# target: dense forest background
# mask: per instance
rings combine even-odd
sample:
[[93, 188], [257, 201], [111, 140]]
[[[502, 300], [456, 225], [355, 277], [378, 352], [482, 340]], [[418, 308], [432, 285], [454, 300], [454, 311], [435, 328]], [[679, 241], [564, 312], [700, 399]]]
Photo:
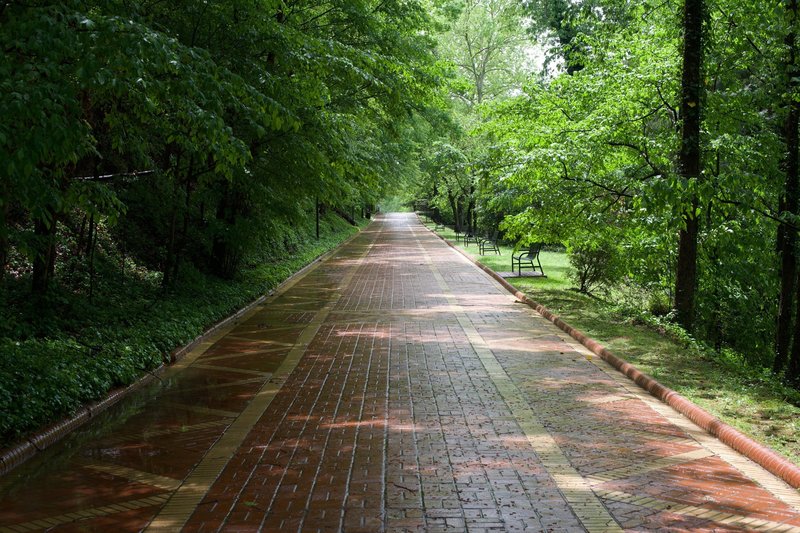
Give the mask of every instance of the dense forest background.
[[[579, 289], [637, 313], [678, 325], [690, 336], [749, 365], [796, 384], [800, 381], [800, 323], [797, 319], [798, 150], [800, 110], [796, 0], [739, 3], [729, 0], [332, 0], [165, 1], [160, 0], [13, 0], [0, 3], [0, 304], [0, 410], [13, 414], [0, 422], [5, 441], [159, 365], [166, 353], [349, 233], [378, 205], [420, 207], [464, 231], [490, 232], [498, 227], [509, 243], [540, 241], [565, 248], [577, 273]], [[21, 394], [31, 398], [24, 410], [14, 405]]]

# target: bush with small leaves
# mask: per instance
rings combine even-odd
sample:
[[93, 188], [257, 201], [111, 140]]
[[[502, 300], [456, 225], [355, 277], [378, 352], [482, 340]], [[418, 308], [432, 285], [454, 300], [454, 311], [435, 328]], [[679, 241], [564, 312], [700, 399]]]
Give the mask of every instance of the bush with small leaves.
[[609, 288], [619, 282], [622, 276], [622, 263], [619, 245], [606, 236], [599, 238], [570, 243], [567, 247], [569, 260], [572, 267], [571, 277], [578, 287], [579, 292], [589, 294], [596, 290]]

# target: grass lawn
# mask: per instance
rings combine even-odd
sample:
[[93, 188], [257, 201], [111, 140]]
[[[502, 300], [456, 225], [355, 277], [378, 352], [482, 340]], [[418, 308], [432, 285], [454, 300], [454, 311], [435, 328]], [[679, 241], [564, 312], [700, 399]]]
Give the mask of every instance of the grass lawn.
[[[800, 466], [800, 392], [782, 385], [763, 369], [749, 368], [734, 356], [721, 354], [678, 338], [662, 328], [644, 325], [638, 321], [615, 310], [613, 303], [578, 293], [568, 278], [569, 264], [565, 253], [543, 251], [539, 256], [547, 278], [509, 278], [510, 283], [563, 318], [568, 323], [601, 342], [616, 354], [667, 386], [675, 390], [730, 425], [781, 453]], [[479, 256], [477, 245], [457, 247], [497, 272], [510, 272], [511, 247], [501, 246], [501, 255]], [[438, 230], [440, 235], [455, 244], [453, 230]]]

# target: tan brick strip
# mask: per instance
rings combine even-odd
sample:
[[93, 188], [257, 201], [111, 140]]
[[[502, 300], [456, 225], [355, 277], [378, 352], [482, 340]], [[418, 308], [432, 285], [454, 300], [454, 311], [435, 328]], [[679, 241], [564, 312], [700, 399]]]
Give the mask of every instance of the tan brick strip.
[[671, 467], [687, 463], [696, 460], [714, 456], [714, 453], [705, 449], [699, 449], [654, 460], [648, 462], [643, 464], [636, 464], [619, 468], [588, 476], [588, 480], [593, 484], [601, 484], [610, 481], [646, 473], [652, 471]]
[[75, 461], [86, 468], [124, 478], [135, 482], [152, 486], [168, 491], [172, 491], [178, 488], [180, 484], [180, 480], [139, 470], [118, 465], [87, 461]]
[[191, 368], [224, 372], [239, 373], [249, 375], [266, 377], [271, 374], [268, 372], [232, 367], [228, 367], [213, 365], [195, 363]]
[[800, 468], [773, 450], [755, 441], [712, 415], [673, 390], [668, 388], [613, 353], [600, 343], [567, 323], [547, 308], [514, 287], [504, 278], [488, 267], [474, 260], [447, 240], [431, 232], [492, 277], [520, 301], [528, 305], [584, 346], [600, 357], [652, 395], [670, 406], [691, 420], [698, 426], [717, 438], [722, 442], [758, 464], [771, 473], [779, 477], [795, 489], [800, 489]]
[[[341, 296], [339, 292], [321, 308], [303, 330], [287, 356], [272, 376], [261, 388], [240, 415], [236, 418], [190, 474], [186, 478], [145, 530], [171, 532], [180, 530], [184, 525], [244, 440], [278, 393], [298, 363]], [[353, 265], [341, 280], [340, 287], [348, 287], [360, 266], [359, 261], [354, 261]], [[362, 252], [361, 257], [366, 256], [372, 246], [371, 242]]]
[[[244, 355], [238, 352], [236, 353], [203, 357], [203, 363], [209, 363], [234, 359], [241, 359]], [[251, 352], [247, 352], [247, 355], [258, 355], [269, 354], [284, 351], [292, 347], [291, 343], [284, 343], [285, 345], [279, 347], [259, 350]]]
[[234, 418], [238, 416], [238, 412], [216, 409], [198, 405], [191, 405], [174, 402], [165, 402], [161, 404], [173, 408], [196, 413], [227, 418]]
[[706, 508], [683, 504], [650, 497], [634, 495], [619, 491], [601, 490], [596, 489], [596, 493], [601, 497], [607, 500], [634, 505], [660, 511], [666, 511], [672, 513], [704, 519], [728, 526], [743, 528], [749, 531], [769, 531], [775, 533], [800, 533], [800, 527], [787, 524], [713, 510]]
[[[581, 476], [569, 462], [555, 440], [541, 423], [523, 394], [503, 368], [487, 344], [458, 303], [455, 295], [429, 255], [423, 254], [438, 284], [449, 303], [454, 314], [489, 376], [509, 409], [520, 428], [582, 525], [591, 533], [603, 533], [622, 532], [622, 529], [594, 493], [588, 481]], [[418, 245], [422, 248], [421, 242], [417, 240]]]
[[153, 430], [148, 428], [139, 434], [132, 434], [124, 435], [104, 440], [105, 445], [109, 446], [129, 442], [139, 442], [143, 439], [147, 440], [157, 437], [208, 429], [228, 425], [231, 421], [229, 420], [213, 420], [190, 425], [186, 425]]
[[161, 505], [167, 500], [168, 494], [161, 494], [142, 499], [130, 500], [108, 505], [86, 509], [74, 512], [18, 524], [10, 526], [0, 526], [0, 533], [22, 533], [35, 531], [48, 530], [54, 527], [84, 520], [88, 520], [104, 516]]
[[308, 344], [312, 340], [328, 313], [329, 308], [323, 308], [312, 323], [308, 325], [298, 339], [297, 344], [274, 374], [261, 388], [245, 409], [223, 434], [172, 496], [164, 507], [153, 520], [145, 531], [177, 531], [183, 526], [244, 439], [280, 390], [284, 382], [304, 353]]

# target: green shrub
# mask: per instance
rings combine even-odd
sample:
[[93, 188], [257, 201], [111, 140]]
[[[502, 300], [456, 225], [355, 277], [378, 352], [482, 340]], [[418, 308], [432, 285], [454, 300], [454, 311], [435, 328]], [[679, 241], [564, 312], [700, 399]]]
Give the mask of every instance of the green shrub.
[[590, 295], [594, 290], [601, 288], [609, 288], [620, 281], [623, 270], [619, 245], [610, 239], [611, 238], [600, 238], [572, 243], [567, 247], [569, 261], [572, 267], [570, 274], [571, 279], [577, 284], [579, 292]]

